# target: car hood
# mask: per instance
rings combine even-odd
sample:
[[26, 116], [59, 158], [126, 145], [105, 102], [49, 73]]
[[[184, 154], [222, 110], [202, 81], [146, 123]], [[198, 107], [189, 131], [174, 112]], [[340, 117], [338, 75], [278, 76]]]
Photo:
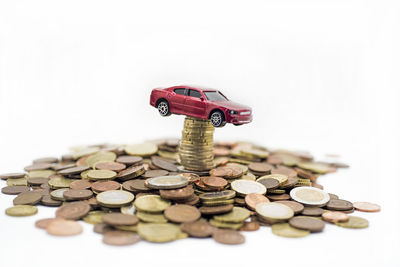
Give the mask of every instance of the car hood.
[[213, 103], [222, 107], [224, 107], [231, 110], [251, 110], [251, 108], [247, 106], [231, 101], [215, 101]]

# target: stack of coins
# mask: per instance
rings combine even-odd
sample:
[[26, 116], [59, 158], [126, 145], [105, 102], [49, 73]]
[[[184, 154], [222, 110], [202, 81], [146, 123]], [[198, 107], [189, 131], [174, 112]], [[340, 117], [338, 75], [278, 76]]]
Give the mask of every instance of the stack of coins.
[[212, 169], [215, 165], [213, 159], [214, 159], [213, 150], [213, 140], [214, 128], [209, 120], [203, 120], [195, 118], [190, 117], [186, 117], [184, 123], [184, 128], [182, 132], [182, 137], [179, 148], [179, 154], [181, 163], [186, 170], [199, 171], [203, 171]]

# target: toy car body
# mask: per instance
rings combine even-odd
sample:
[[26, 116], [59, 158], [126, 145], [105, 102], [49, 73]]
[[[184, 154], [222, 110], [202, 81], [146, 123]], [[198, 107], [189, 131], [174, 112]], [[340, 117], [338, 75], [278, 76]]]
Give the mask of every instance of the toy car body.
[[202, 119], [210, 119], [214, 127], [222, 127], [227, 123], [231, 123], [235, 125], [240, 125], [252, 122], [252, 112], [251, 108], [231, 101], [219, 91], [214, 89], [202, 88], [182, 85], [166, 88], [157, 88], [152, 90], [150, 98], [150, 104], [158, 109], [160, 115], [165, 116], [172, 114], [178, 114], [190, 116]]

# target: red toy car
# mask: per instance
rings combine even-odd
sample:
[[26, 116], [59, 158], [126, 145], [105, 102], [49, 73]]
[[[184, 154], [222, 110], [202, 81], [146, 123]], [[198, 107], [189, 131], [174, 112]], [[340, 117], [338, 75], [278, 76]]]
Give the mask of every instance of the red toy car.
[[150, 104], [158, 109], [159, 113], [163, 116], [167, 116], [171, 114], [179, 114], [186, 115], [202, 119], [210, 119], [214, 127], [223, 127], [227, 122], [236, 125], [240, 125], [248, 123], [252, 121], [252, 112], [251, 108], [231, 101], [220, 92], [214, 89], [209, 89], [182, 85], [166, 88], [157, 88], [152, 90], [150, 98]]

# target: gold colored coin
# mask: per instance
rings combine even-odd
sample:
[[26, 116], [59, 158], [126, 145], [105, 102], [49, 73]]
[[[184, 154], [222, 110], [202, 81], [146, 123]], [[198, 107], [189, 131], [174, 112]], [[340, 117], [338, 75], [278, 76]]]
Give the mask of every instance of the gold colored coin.
[[286, 237], [295, 238], [300, 237], [304, 237], [308, 235], [309, 235], [310, 232], [311, 231], [298, 229], [291, 226], [287, 223], [280, 223], [276, 224], [273, 224], [271, 228], [272, 229], [272, 233], [279, 236]]
[[5, 213], [10, 216], [17, 216], [15, 217], [24, 216], [30, 216], [36, 214], [38, 211], [37, 207], [29, 205], [15, 205], [17, 206], [12, 206], [14, 207], [7, 208]]
[[152, 155], [156, 154], [158, 149], [157, 145], [156, 145], [152, 143], [143, 143], [139, 144], [135, 144], [129, 145], [125, 147], [125, 152], [130, 155], [135, 156], [147, 157]]
[[221, 222], [234, 223], [238, 223], [242, 222], [247, 219], [250, 215], [250, 211], [244, 208], [238, 207], [234, 207], [230, 212], [220, 215], [216, 215], [212, 218], [214, 218], [214, 220]]
[[280, 185], [284, 185], [288, 180], [288, 176], [283, 174], [271, 174], [269, 175], [265, 175], [260, 177], [255, 181], [259, 182], [264, 179], [271, 179], [269, 178], [275, 179], [279, 181]]
[[7, 179], [7, 185], [10, 186], [27, 186], [27, 178], [23, 177], [24, 178], [11, 178]]
[[252, 193], [256, 193], [264, 195], [266, 192], [266, 187], [260, 183], [255, 181], [246, 180], [238, 179], [240, 180], [236, 180], [231, 183], [231, 188], [235, 191], [240, 195], [246, 195]]
[[179, 226], [174, 224], [168, 223], [140, 223], [138, 226], [138, 233], [140, 237], [150, 242], [154, 242], [158, 243], [169, 242], [177, 239], [182, 237], [183, 236]]
[[101, 162], [106, 162], [111, 161], [111, 162], [115, 161], [116, 157], [117, 157], [115, 153], [106, 151], [101, 151], [97, 153], [88, 157], [86, 161], [89, 167], [94, 168], [95, 164]]
[[212, 219], [208, 222], [212, 225], [219, 228], [228, 229], [236, 230], [240, 229], [243, 225], [243, 222], [234, 223], [224, 222], [218, 221], [214, 219]]
[[61, 176], [56, 176], [52, 178], [48, 181], [49, 186], [53, 189], [68, 188], [70, 187], [70, 184], [75, 180], [71, 179], [65, 178]]
[[50, 178], [48, 177], [52, 175], [55, 174], [55, 171], [51, 170], [36, 170], [28, 172], [28, 177], [33, 178], [35, 177]]
[[117, 175], [118, 174], [114, 171], [110, 170], [90, 170], [87, 174], [88, 179], [96, 181], [97, 180], [109, 180], [114, 179]]
[[151, 213], [139, 211], [136, 214], [137, 217], [142, 221], [148, 223], [166, 223], [168, 220], [164, 217], [163, 213]]
[[168, 201], [163, 199], [160, 196], [156, 195], [146, 195], [140, 197], [135, 200], [134, 204], [138, 211], [140, 211], [152, 213], [158, 213], [162, 212], [172, 204]]
[[360, 217], [354, 216], [349, 216], [349, 220], [345, 222], [336, 222], [335, 224], [341, 227], [348, 228], [359, 229], [366, 228], [370, 225], [369, 224], [368, 220], [365, 219]]
[[101, 211], [90, 211], [84, 218], [83, 216], [83, 221], [85, 221], [87, 223], [95, 225], [98, 224], [103, 223], [103, 219], [102, 218], [104, 214], [106, 214], [105, 212]]

